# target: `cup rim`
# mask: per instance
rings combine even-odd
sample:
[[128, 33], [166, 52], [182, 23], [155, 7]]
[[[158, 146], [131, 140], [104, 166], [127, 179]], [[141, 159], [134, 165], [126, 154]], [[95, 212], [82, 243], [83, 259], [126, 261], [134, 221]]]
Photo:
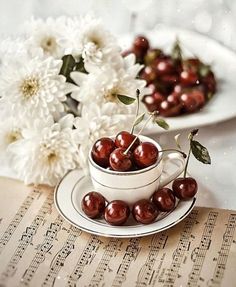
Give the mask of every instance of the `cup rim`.
[[[152, 165], [142, 169], [133, 171], [121, 171], [107, 170], [107, 169], [102, 167], [95, 163], [95, 162], [92, 157], [91, 153], [93, 145], [90, 149], [89, 152], [88, 160], [89, 158], [89, 163], [95, 168], [105, 173], [112, 175], [120, 175], [124, 176], [129, 175], [134, 175], [147, 172], [150, 170], [152, 170], [154, 168], [161, 162], [162, 158], [162, 153], [160, 144], [153, 139], [149, 137], [141, 135], [138, 137], [150, 140], [152, 140], [148, 142], [152, 142], [157, 147], [158, 151], [159, 152], [157, 161]], [[115, 136], [114, 136], [109, 137], [114, 140]]]

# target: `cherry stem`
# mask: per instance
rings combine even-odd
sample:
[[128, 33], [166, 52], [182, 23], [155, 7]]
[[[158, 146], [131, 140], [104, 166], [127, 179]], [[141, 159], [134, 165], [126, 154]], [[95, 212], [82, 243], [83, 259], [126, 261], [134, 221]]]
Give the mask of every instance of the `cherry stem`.
[[191, 146], [190, 146], [187, 158], [185, 167], [184, 172], [184, 178], [186, 178], [187, 170], [188, 165], [190, 156], [191, 154]]
[[151, 114], [146, 121], [143, 126], [138, 133], [132, 142], [129, 146], [125, 151], [124, 154], [126, 155], [129, 151], [137, 139], [140, 134], [142, 133], [143, 129], [147, 126], [148, 122], [152, 119], [153, 115], [154, 114]]
[[159, 152], [163, 152], [174, 151], [179, 153], [182, 154], [183, 157], [186, 158], [187, 158], [186, 152], [185, 154], [183, 151], [175, 149], [162, 149], [164, 150], [160, 150]]
[[132, 126], [131, 133], [132, 134], [133, 134], [135, 126], [135, 123], [139, 113], [140, 102], [139, 101], [140, 91], [138, 90], [136, 91], [137, 101], [137, 105], [135, 118]]

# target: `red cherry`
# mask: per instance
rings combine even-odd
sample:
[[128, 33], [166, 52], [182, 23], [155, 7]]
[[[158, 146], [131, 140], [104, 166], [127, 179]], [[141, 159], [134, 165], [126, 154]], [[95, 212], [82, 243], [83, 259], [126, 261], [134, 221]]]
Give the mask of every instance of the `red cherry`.
[[156, 87], [155, 84], [151, 83], [146, 86], [151, 90], [151, 93], [154, 93], [156, 91]]
[[202, 78], [201, 81], [206, 88], [207, 90], [207, 92], [214, 93], [216, 92], [217, 85], [215, 77], [213, 73], [214, 72], [209, 72], [208, 75]]
[[179, 94], [183, 91], [183, 87], [179, 84], [178, 84], [174, 87], [173, 92]]
[[161, 78], [161, 80], [164, 84], [173, 86], [173, 85], [177, 84], [179, 80], [179, 76], [177, 74], [173, 74], [171, 75], [163, 75]]
[[192, 70], [193, 72], [197, 72], [199, 68], [200, 64], [201, 66], [201, 61], [197, 58], [190, 58], [186, 60], [183, 63], [183, 69], [186, 70]]
[[133, 49], [132, 49], [137, 57], [139, 58], [143, 58], [149, 48], [149, 42], [147, 38], [143, 36], [137, 36], [134, 41], [133, 44]]
[[180, 101], [178, 104], [176, 104], [173, 102], [166, 100], [165, 100], [160, 104], [159, 111], [160, 115], [166, 117], [170, 117], [179, 115], [181, 113], [182, 105]]
[[92, 148], [92, 157], [95, 162], [96, 163], [100, 166], [105, 168], [109, 166], [109, 159], [111, 152], [115, 149], [115, 145], [112, 139], [105, 137], [96, 141]]
[[202, 91], [198, 89], [193, 89], [191, 92], [191, 94], [195, 99], [197, 102], [197, 104], [199, 108], [203, 107], [206, 101], [203, 91]]
[[142, 71], [140, 77], [146, 81], [148, 85], [149, 84], [152, 83], [156, 78], [156, 74], [155, 69], [150, 66], [146, 66]]
[[180, 100], [182, 104], [185, 111], [185, 112], [189, 113], [193, 112], [197, 110], [199, 106], [198, 107], [198, 103], [197, 101], [191, 93], [192, 92], [185, 92], [187, 93], [183, 93], [180, 97]]
[[135, 164], [139, 167], [142, 168], [144, 168], [152, 165], [155, 164], [158, 158], [158, 154], [159, 154], [157, 147], [153, 144], [149, 142], [143, 142], [135, 149], [133, 155]]
[[152, 93], [154, 94], [149, 95], [145, 95], [142, 100], [142, 101], [145, 105], [150, 113], [154, 111], [159, 110], [159, 107], [161, 103], [165, 98], [164, 97], [161, 93], [157, 92]]
[[177, 197], [182, 200], [186, 200], [190, 199], [196, 195], [198, 187], [197, 183], [195, 179], [191, 177], [187, 177], [189, 178], [178, 178], [173, 181], [173, 183], [172, 188], [175, 195]]
[[179, 94], [174, 92], [172, 93], [167, 97], [167, 101], [172, 104], [175, 105], [175, 106], [180, 104]]
[[171, 211], [175, 206], [175, 204], [176, 200], [172, 190], [168, 188], [162, 188], [156, 191], [155, 191], [152, 197], [152, 201], [160, 211], [165, 212]]
[[194, 85], [199, 83], [199, 81], [197, 73], [191, 70], [183, 70], [180, 75], [180, 80], [181, 84], [185, 86], [189, 86]]
[[144, 199], [136, 202], [133, 207], [132, 212], [134, 219], [138, 222], [144, 224], [149, 224], [155, 221], [159, 212], [158, 211], [154, 204], [146, 199]]
[[[122, 148], [127, 149], [134, 140], [136, 137], [136, 136], [126, 131], [120, 131], [122, 132], [118, 133], [115, 139], [115, 143], [116, 147], [118, 147]], [[139, 138], [137, 138], [132, 146], [130, 150], [133, 151], [140, 143], [140, 142]]]
[[168, 58], [166, 59], [158, 59], [153, 63], [153, 67], [154, 67], [158, 76], [168, 75], [174, 73], [175, 71], [174, 65], [172, 60]]
[[107, 222], [112, 225], [120, 225], [124, 224], [127, 220], [130, 214], [130, 210], [128, 205], [123, 201], [119, 200], [113, 200], [115, 201], [111, 201], [106, 207], [105, 210], [104, 217], [106, 221]]
[[112, 169], [116, 171], [123, 171], [121, 172], [127, 171], [131, 169], [132, 165], [131, 153], [129, 151], [127, 154], [123, 153], [127, 150], [123, 148], [116, 148], [110, 155], [110, 157], [109, 162]]
[[90, 192], [84, 196], [82, 200], [81, 205], [82, 209], [86, 215], [90, 218], [97, 218], [101, 216], [105, 208], [105, 200], [103, 196], [100, 193], [96, 192]]

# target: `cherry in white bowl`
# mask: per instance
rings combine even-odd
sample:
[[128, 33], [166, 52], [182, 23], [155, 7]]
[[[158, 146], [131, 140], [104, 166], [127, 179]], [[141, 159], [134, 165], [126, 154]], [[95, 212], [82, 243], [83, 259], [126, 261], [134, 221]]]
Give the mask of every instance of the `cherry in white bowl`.
[[[162, 150], [161, 146], [154, 140], [148, 137], [140, 135], [139, 139], [142, 143], [144, 142], [153, 143], [159, 152], [158, 157], [155, 162], [148, 167], [132, 171], [123, 171], [125, 172], [111, 170], [100, 166], [95, 162], [92, 156], [92, 148], [89, 154], [89, 166], [91, 179], [95, 190], [103, 195], [109, 202], [115, 200], [122, 200], [131, 206], [132, 205], [139, 200], [144, 199], [149, 199], [157, 188], [164, 186], [180, 175], [185, 167], [185, 160], [182, 154], [176, 152], [163, 155], [161, 151]], [[173, 166], [176, 169], [173, 171]]]

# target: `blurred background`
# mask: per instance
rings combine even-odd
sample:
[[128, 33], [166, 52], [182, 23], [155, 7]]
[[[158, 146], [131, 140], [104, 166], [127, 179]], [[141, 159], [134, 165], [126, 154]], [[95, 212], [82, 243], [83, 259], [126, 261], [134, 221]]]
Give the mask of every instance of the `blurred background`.
[[236, 38], [232, 36], [236, 34], [236, 1], [230, 0], [133, 0], [58, 0], [25, 0], [21, 1], [17, 0], [0, 0], [0, 33], [2, 37], [11, 34], [17, 35], [21, 28], [23, 21], [33, 16], [45, 18], [49, 16], [58, 16], [63, 15], [72, 16], [89, 12], [94, 12], [95, 15], [101, 17], [109, 29], [117, 35], [129, 32], [140, 32], [166, 25], [191, 29], [207, 35], [215, 39], [234, 50], [236, 50]]

